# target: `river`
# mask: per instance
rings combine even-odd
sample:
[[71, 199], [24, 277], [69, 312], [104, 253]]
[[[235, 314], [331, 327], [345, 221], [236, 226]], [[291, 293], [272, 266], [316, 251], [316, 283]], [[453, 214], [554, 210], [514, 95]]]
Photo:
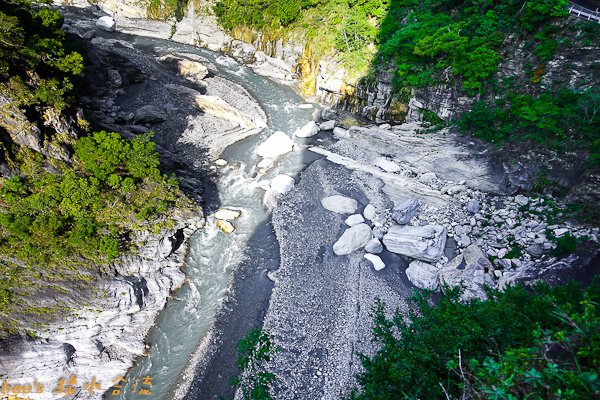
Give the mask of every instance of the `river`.
[[[147, 339], [149, 356], [140, 359], [127, 375], [128, 386], [120, 398], [133, 399], [136, 390], [131, 383], [141, 384], [146, 376], [152, 377], [152, 400], [180, 398], [201, 399], [221, 396], [232, 397], [229, 379], [235, 372], [235, 356], [236, 342], [252, 327], [261, 324], [268, 305], [272, 284], [266, 272], [279, 267], [279, 247], [270, 223], [270, 214], [262, 204], [263, 191], [259, 186], [261, 182], [283, 173], [296, 177], [315, 157], [301, 147], [281, 158], [276, 165], [263, 176], [259, 176], [256, 165], [261, 159], [255, 152], [256, 147], [277, 130], [290, 134], [313, 119], [318, 110], [315, 104], [310, 108], [298, 107], [306, 101], [289, 88], [257, 75], [249, 68], [224, 55], [191, 46], [142, 37], [135, 37], [133, 46], [157, 53], [187, 52], [203, 56], [218, 67], [218, 75], [242, 85], [256, 98], [268, 117], [268, 128], [227, 148], [221, 157], [229, 162], [229, 166], [220, 168], [215, 192], [205, 194], [206, 205], [218, 204], [242, 210], [242, 215], [235, 223], [235, 234], [227, 235], [218, 230], [211, 214], [217, 210], [205, 209], [208, 224], [191, 238], [186, 270], [187, 283], [175, 293], [159, 316]], [[327, 140], [316, 136], [310, 142]], [[108, 391], [106, 398], [113, 398]]]

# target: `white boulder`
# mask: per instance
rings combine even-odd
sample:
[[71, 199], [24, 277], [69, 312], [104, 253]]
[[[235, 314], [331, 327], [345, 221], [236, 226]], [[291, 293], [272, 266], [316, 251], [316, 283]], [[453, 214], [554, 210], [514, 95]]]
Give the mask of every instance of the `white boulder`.
[[488, 258], [479, 247], [472, 245], [464, 250], [462, 254], [449, 261], [439, 272], [439, 281], [443, 287], [462, 287], [461, 296], [461, 300], [467, 300], [475, 298], [486, 299], [484, 284], [493, 287], [493, 282], [486, 281], [486, 271], [492, 271], [493, 267]]
[[405, 272], [410, 282], [417, 287], [423, 289], [436, 290], [438, 287], [438, 279], [439, 269], [433, 265], [420, 261], [416, 260], [411, 262]]
[[349, 133], [348, 130], [339, 127], [335, 127], [333, 130], [333, 136], [340, 139], [349, 137]]
[[390, 228], [383, 238], [383, 243], [390, 252], [407, 256], [416, 259], [428, 262], [436, 262], [442, 257], [447, 237], [447, 230], [445, 227], [436, 225], [418, 226], [396, 226]]
[[297, 130], [294, 134], [296, 137], [305, 138], [311, 137], [315, 135], [319, 132], [319, 129], [317, 125], [314, 121], [312, 121], [307, 124], [301, 128]]
[[225, 220], [229, 221], [234, 220], [240, 217], [241, 215], [241, 211], [239, 210], [234, 210], [225, 208], [221, 208], [215, 212], [214, 217], [218, 220]]
[[365, 208], [363, 212], [364, 218], [370, 221], [372, 221], [374, 220], [376, 215], [376, 211], [375, 207], [371, 204], [368, 204]]
[[351, 214], [355, 213], [358, 207], [357, 201], [351, 198], [339, 195], [334, 195], [322, 199], [321, 202], [322, 206], [327, 210], [341, 214]]
[[345, 222], [348, 226], [354, 226], [364, 222], [365, 221], [362, 215], [360, 214], [353, 214], [346, 219]]
[[278, 175], [271, 180], [270, 186], [270, 190], [274, 191], [278, 195], [286, 194], [294, 187], [295, 181], [291, 176], [282, 174], [283, 175]]
[[264, 158], [275, 158], [292, 151], [294, 143], [292, 139], [288, 135], [280, 131], [274, 133], [260, 145], [257, 150], [258, 155]]
[[112, 17], [108, 16], [99, 17], [95, 24], [98, 29], [102, 29], [102, 30], [110, 32], [114, 32], [116, 29], [116, 25], [115, 21]]
[[366, 254], [365, 253], [364, 258], [371, 262], [375, 271], [378, 271], [383, 270], [386, 266], [379, 256], [372, 254]]
[[365, 246], [372, 236], [370, 227], [366, 224], [359, 224], [347, 229], [333, 246], [333, 250], [336, 255], [347, 255]]

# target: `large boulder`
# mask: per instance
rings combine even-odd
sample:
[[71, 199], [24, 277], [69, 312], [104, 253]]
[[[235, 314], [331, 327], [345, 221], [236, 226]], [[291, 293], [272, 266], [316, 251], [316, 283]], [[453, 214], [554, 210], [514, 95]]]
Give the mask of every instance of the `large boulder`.
[[136, 124], [141, 123], [157, 123], [166, 121], [167, 115], [164, 109], [151, 105], [145, 105], [137, 110], [134, 117], [134, 121]]
[[402, 225], [408, 224], [411, 220], [416, 214], [420, 206], [418, 201], [414, 199], [406, 198], [394, 201], [394, 207], [392, 211], [392, 217], [397, 224]]
[[292, 139], [288, 135], [280, 131], [274, 133], [261, 144], [259, 146], [257, 150], [258, 155], [264, 158], [275, 158], [292, 151], [294, 143]]
[[279, 198], [283, 195], [289, 192], [294, 186], [295, 182], [293, 178], [288, 175], [282, 174], [273, 178], [270, 183], [269, 187], [266, 191], [263, 198], [263, 203], [267, 208], [272, 209], [276, 207]]
[[494, 285], [493, 281], [486, 280], [486, 272], [492, 270], [493, 268], [488, 258], [480, 248], [474, 245], [466, 247], [463, 253], [454, 258], [443, 267], [439, 273], [439, 281], [443, 288], [448, 287], [452, 288], [457, 287], [462, 287], [461, 300], [467, 300], [477, 298], [483, 299], [487, 297], [483, 288], [486, 283], [491, 286]]
[[158, 58], [159, 62], [183, 76], [190, 79], [195, 80], [201, 80], [205, 78], [208, 74], [208, 68], [204, 65], [199, 62], [190, 60], [175, 56], [171, 55], [166, 55]]
[[368, 225], [363, 223], [354, 226], [347, 229], [333, 246], [333, 250], [336, 255], [347, 255], [365, 246], [372, 237], [371, 229]]
[[383, 238], [383, 242], [387, 249], [391, 252], [427, 262], [436, 262], [442, 257], [447, 235], [447, 231], [445, 227], [436, 225], [418, 226], [396, 226], [390, 228]]
[[114, 32], [116, 29], [116, 25], [115, 21], [112, 17], [108, 16], [99, 17], [95, 24], [98, 29], [102, 29], [102, 30], [110, 32]]
[[336, 123], [338, 123], [334, 120], [332, 120], [323, 122], [319, 125], [320, 130], [325, 131], [331, 131], [336, 127]]
[[440, 270], [433, 265], [417, 260], [411, 262], [405, 272], [410, 282], [418, 288], [424, 289], [435, 290], [438, 288], [438, 274]]
[[379, 157], [374, 161], [374, 165], [382, 169], [383, 171], [392, 173], [396, 172], [399, 172], [402, 168], [396, 163], [384, 157]]
[[353, 214], [346, 219], [345, 222], [348, 226], [354, 226], [361, 223], [366, 222], [361, 214]]
[[223, 220], [218, 220], [216, 223], [217, 228], [221, 230], [224, 233], [229, 234], [234, 232], [235, 228], [231, 222]]
[[297, 130], [294, 134], [296, 137], [305, 138], [311, 137], [315, 135], [319, 132], [319, 128], [315, 122], [313, 121], [312, 121], [307, 124], [301, 128]]
[[241, 211], [239, 210], [234, 210], [225, 208], [221, 208], [215, 212], [214, 217], [219, 220], [225, 220], [229, 221], [234, 220], [240, 217], [241, 215]]
[[322, 199], [321, 202], [322, 206], [326, 209], [340, 214], [354, 214], [358, 208], [358, 204], [356, 200], [344, 196], [338, 195], [334, 195]]
[[246, 64], [253, 64], [256, 60], [256, 48], [251, 44], [238, 40], [233, 40], [230, 45], [229, 53], [236, 59]]

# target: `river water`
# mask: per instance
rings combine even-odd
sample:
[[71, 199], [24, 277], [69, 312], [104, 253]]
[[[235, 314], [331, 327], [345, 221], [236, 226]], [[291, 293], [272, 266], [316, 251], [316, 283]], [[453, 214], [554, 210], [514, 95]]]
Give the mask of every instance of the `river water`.
[[[269, 212], [262, 204], [263, 191], [259, 186], [260, 180], [267, 180], [278, 174], [284, 173], [295, 176], [314, 159], [307, 150], [299, 149], [287, 154], [265, 176], [257, 176], [256, 164], [262, 159], [255, 154], [256, 147], [278, 129], [289, 134], [313, 119], [318, 110], [316, 104], [311, 108], [297, 107], [306, 102], [289, 88], [257, 75], [249, 68], [224, 55], [193, 47], [155, 39], [136, 37], [133, 44], [158, 53], [183, 52], [196, 54], [206, 58], [218, 68], [217, 75], [242, 85], [257, 99], [268, 117], [268, 128], [259, 134], [241, 141], [227, 148], [221, 157], [229, 161], [229, 166], [219, 169], [216, 193], [207, 193], [206, 204], [217, 204], [242, 210], [242, 216], [234, 222], [236, 229], [235, 234], [227, 235], [217, 230], [212, 213], [216, 210], [204, 209], [208, 224], [192, 237], [185, 271], [188, 281], [168, 302], [150, 333], [148, 356], [140, 359], [127, 375], [127, 387], [121, 399], [135, 398], [145, 376], [152, 376], [152, 400], [180, 398], [193, 383], [196, 393], [187, 397], [201, 399], [216, 396], [227, 387], [235, 357], [232, 353], [238, 338], [242, 337], [250, 326], [260, 324], [268, 303], [271, 287], [265, 271], [277, 269], [279, 261], [278, 245], [270, 224]], [[211, 338], [218, 313], [231, 321], [221, 324], [221, 330], [238, 330], [221, 334], [221, 341], [227, 349], [222, 354], [229, 366], [209, 365], [208, 372], [211, 382], [197, 382], [195, 364], [202, 361]], [[235, 271], [244, 270], [246, 275], [239, 277], [239, 282], [246, 282], [233, 295], [230, 290]], [[242, 307], [237, 314], [230, 311], [236, 307]], [[235, 302], [226, 300], [236, 296]], [[138, 382], [136, 390], [131, 385]]]

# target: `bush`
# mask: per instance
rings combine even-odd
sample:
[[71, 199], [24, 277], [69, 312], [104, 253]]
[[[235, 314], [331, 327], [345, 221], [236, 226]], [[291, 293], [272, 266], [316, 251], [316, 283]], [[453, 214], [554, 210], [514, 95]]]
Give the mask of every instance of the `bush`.
[[[444, 296], [435, 305], [428, 294], [421, 292], [412, 299], [413, 307], [407, 319], [397, 311], [391, 319], [386, 318], [384, 305], [378, 301], [373, 310], [373, 336], [379, 347], [374, 357], [361, 356], [364, 372], [358, 375], [359, 388], [351, 397], [355, 399], [418, 399], [477, 398], [524, 398], [529, 393], [540, 393], [549, 386], [553, 391], [547, 396], [527, 398], [590, 398], [599, 395], [598, 377], [594, 373], [598, 367], [599, 316], [596, 304], [600, 298], [600, 286], [597, 280], [586, 290], [574, 282], [554, 289], [540, 284], [530, 291], [520, 286], [507, 288], [506, 292], [489, 292], [489, 300], [475, 300], [460, 304], [456, 290]], [[570, 374], [563, 379], [556, 373], [536, 376], [537, 382], [529, 381], [528, 373], [532, 366], [540, 365], [538, 372], [544, 371], [541, 365], [554, 365]], [[546, 351], [539, 346], [548, 344], [548, 337], [560, 343], [563, 349], [569, 349], [567, 353]], [[512, 378], [511, 368], [519, 368], [519, 373]], [[546, 359], [536, 358], [536, 354], [542, 350]], [[500, 380], [504, 382], [503, 393], [496, 384]], [[560, 397], [559, 393], [575, 393], [570, 397]], [[534, 389], [521, 390], [527, 384]], [[586, 323], [582, 326], [577, 322], [584, 319]]]

